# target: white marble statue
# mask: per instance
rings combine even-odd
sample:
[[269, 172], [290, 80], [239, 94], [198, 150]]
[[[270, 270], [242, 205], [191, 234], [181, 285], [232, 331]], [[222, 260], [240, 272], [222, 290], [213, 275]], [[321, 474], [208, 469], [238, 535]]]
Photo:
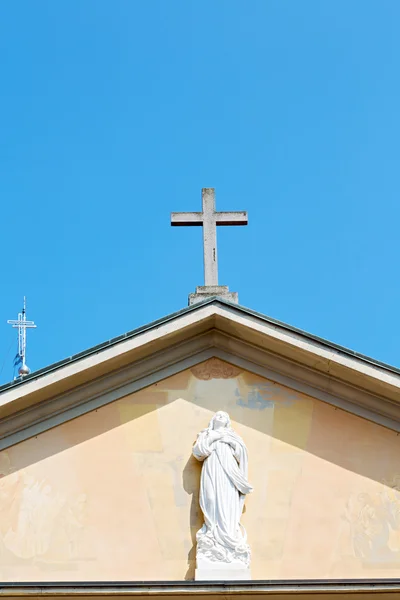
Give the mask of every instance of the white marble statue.
[[245, 530], [240, 523], [245, 497], [253, 489], [247, 480], [248, 462], [247, 449], [241, 437], [232, 430], [229, 414], [220, 410], [212, 418], [207, 429], [200, 431], [193, 447], [193, 453], [196, 459], [203, 461], [200, 489], [200, 504], [204, 517], [204, 524], [197, 534], [197, 547], [196, 560], [198, 569], [218, 568], [225, 569], [229, 567], [239, 569], [248, 569], [250, 562], [250, 551]]

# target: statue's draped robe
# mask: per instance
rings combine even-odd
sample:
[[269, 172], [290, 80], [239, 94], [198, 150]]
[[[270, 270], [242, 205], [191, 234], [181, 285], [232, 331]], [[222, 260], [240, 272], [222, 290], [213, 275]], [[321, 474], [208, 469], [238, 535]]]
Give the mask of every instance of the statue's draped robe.
[[226, 429], [222, 438], [210, 443], [209, 429], [200, 433], [193, 448], [193, 454], [200, 461], [204, 461], [201, 474], [200, 505], [204, 515], [205, 523], [197, 535], [198, 549], [205, 558], [230, 562], [237, 559], [248, 564], [250, 559], [249, 548], [246, 542], [246, 534], [244, 529], [240, 524], [240, 518], [242, 513], [245, 495], [251, 492], [252, 488], [247, 480], [248, 463], [247, 450], [241, 438], [232, 429]]

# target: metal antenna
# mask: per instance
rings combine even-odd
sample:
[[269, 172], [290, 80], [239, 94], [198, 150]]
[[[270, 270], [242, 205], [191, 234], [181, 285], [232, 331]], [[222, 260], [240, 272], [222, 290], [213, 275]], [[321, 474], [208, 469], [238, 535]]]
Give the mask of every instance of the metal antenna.
[[12, 325], [14, 328], [18, 328], [18, 352], [15, 358], [14, 365], [20, 364], [20, 367], [18, 371], [19, 375], [23, 377], [29, 374], [30, 370], [26, 363], [26, 329], [31, 328], [37, 328], [33, 321], [28, 321], [26, 318], [26, 298], [24, 295], [24, 300], [22, 312], [18, 314], [18, 320], [8, 320], [7, 323]]

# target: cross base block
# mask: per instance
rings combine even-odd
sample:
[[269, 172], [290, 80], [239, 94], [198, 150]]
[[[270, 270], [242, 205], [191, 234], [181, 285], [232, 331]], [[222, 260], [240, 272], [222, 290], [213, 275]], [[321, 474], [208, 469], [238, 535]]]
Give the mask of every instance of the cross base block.
[[238, 304], [238, 292], [230, 292], [228, 286], [220, 286], [196, 286], [196, 292], [189, 295], [189, 306], [196, 304], [208, 298], [217, 296], [222, 298], [228, 301], [233, 303]]

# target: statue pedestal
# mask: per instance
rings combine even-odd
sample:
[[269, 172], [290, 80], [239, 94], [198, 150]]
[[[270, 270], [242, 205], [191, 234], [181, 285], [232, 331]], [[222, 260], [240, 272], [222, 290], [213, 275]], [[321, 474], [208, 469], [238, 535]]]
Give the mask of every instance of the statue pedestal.
[[242, 561], [235, 561], [228, 563], [211, 561], [204, 559], [198, 559], [196, 564], [195, 579], [197, 581], [204, 580], [212, 581], [247, 580], [251, 580], [251, 573], [250, 569], [245, 567]]

